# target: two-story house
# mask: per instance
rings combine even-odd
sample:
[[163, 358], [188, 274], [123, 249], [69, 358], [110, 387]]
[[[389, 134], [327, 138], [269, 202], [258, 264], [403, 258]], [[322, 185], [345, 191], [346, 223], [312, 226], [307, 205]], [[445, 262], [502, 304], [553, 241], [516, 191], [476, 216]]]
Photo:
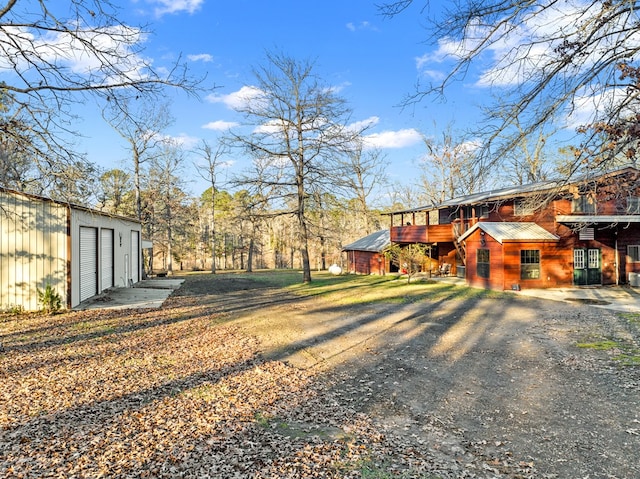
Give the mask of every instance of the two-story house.
[[431, 245], [432, 257], [441, 264], [450, 264], [452, 274], [465, 278], [469, 285], [499, 290], [510, 289], [558, 287], [572, 285], [608, 285], [639, 282], [640, 265], [640, 171], [633, 166], [568, 182], [548, 181], [467, 195], [435, 205], [390, 213], [390, 241], [399, 244], [422, 243]]

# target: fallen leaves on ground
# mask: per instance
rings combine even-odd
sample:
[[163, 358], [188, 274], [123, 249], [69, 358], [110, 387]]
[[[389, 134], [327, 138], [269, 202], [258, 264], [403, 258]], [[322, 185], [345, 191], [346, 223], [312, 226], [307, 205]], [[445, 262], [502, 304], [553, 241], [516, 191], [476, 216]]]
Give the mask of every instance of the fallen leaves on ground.
[[[313, 373], [260, 357], [258, 341], [224, 322], [224, 318], [206, 307], [181, 307], [158, 310], [72, 312], [54, 316], [26, 315], [0, 320], [3, 350], [0, 354], [0, 477], [126, 478], [150, 477], [247, 478], [361, 477], [367, 468], [380, 468], [398, 477], [446, 477], [421, 474], [440, 469], [433, 458], [377, 431], [369, 420], [332, 396]], [[454, 477], [480, 477], [458, 471]]]

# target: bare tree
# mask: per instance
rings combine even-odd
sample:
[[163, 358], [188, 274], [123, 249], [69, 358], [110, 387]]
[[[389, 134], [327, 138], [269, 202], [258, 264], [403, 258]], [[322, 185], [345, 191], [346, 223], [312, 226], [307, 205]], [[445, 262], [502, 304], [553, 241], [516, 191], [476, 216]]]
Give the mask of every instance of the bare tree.
[[187, 196], [184, 191], [184, 183], [180, 175], [184, 161], [183, 152], [177, 144], [166, 141], [160, 153], [153, 159], [149, 173], [148, 184], [149, 191], [153, 197], [154, 208], [157, 214], [156, 219], [158, 223], [154, 229], [165, 236], [161, 239], [165, 245], [166, 270], [168, 275], [173, 275], [174, 243], [176, 230], [187, 225], [189, 218], [183, 214], [187, 206]]
[[477, 167], [476, 158], [477, 143], [457, 139], [448, 127], [442, 134], [441, 138], [432, 138], [423, 135], [423, 141], [427, 149], [427, 153], [421, 161], [422, 177], [423, 186], [428, 198], [428, 202], [438, 204], [448, 199], [467, 194], [477, 191], [483, 184], [483, 178], [482, 169]]
[[407, 283], [411, 283], [411, 278], [421, 271], [426, 267], [430, 272], [431, 268], [431, 246], [420, 243], [414, 243], [407, 246], [402, 246], [396, 243], [393, 243], [383, 250], [383, 255], [389, 259], [397, 267], [400, 272], [407, 275]]
[[[91, 98], [113, 104], [133, 98], [159, 94], [167, 87], [176, 87], [194, 93], [198, 83], [188, 77], [186, 67], [179, 62], [171, 65], [157, 65], [143, 56], [143, 39], [149, 32], [143, 27], [128, 25], [119, 19], [119, 9], [114, 1], [107, 0], [55, 2], [6, 0], [0, 7], [0, 67], [2, 71], [2, 98], [0, 102], [8, 119], [4, 122], [3, 131], [5, 138], [10, 138], [15, 152], [31, 162], [30, 177], [43, 190], [61, 184], [69, 185], [69, 172], [75, 172], [88, 161], [77, 153], [72, 139], [80, 134], [74, 129], [77, 122], [71, 109], [75, 103], [84, 103]], [[76, 179], [85, 176], [87, 172], [80, 172]]]
[[250, 189], [251, 195], [269, 189], [271, 203], [284, 214], [296, 216], [304, 282], [311, 282], [311, 272], [309, 258], [309, 223], [306, 207], [310, 192], [314, 189], [330, 189], [342, 172], [342, 163], [337, 159], [354, 146], [360, 132], [347, 128], [350, 112], [344, 100], [336, 94], [336, 90], [322, 84], [314, 74], [312, 62], [299, 61], [281, 54], [267, 54], [267, 63], [254, 71], [258, 85], [252, 89], [256, 93], [239, 109], [253, 128], [248, 134], [230, 132], [230, 140], [251, 156], [259, 167], [256, 171], [237, 179], [238, 184]]
[[548, 135], [544, 130], [540, 129], [537, 135], [523, 136], [519, 148], [515, 150], [505, 158], [505, 162], [503, 170], [507, 176], [510, 184], [516, 183], [520, 185], [530, 183], [541, 181], [548, 179], [551, 165], [548, 164], [545, 149]]
[[[475, 83], [479, 87], [492, 88], [499, 96], [499, 108], [489, 108], [482, 151], [485, 167], [501, 162], [506, 152], [518, 149], [524, 136], [535, 136], [550, 123], [559, 121], [561, 126], [596, 124], [614, 125], [636, 114], [639, 90], [627, 88], [628, 79], [619, 74], [619, 67], [634, 64], [640, 50], [637, 27], [640, 4], [635, 0], [613, 0], [601, 2], [559, 2], [551, 0], [490, 0], [484, 1], [465, 0], [443, 4], [431, 20], [429, 38], [436, 47], [434, 53], [448, 52], [447, 58], [453, 65], [445, 74], [445, 79], [434, 84], [419, 83], [415, 92], [407, 99], [407, 103], [419, 102], [427, 95], [444, 93], [452, 82], [468, 77], [474, 65], [481, 60], [491, 59], [491, 65], [483, 64]], [[600, 129], [583, 129], [582, 144], [568, 172], [572, 174], [583, 168], [608, 168], [608, 161], [592, 162], [592, 154], [600, 152], [607, 139]], [[429, 0], [401, 0], [387, 2], [382, 11], [389, 15], [408, 14], [414, 4], [425, 7], [429, 5]], [[424, 8], [417, 12], [424, 17], [434, 11]]]
[[45, 149], [39, 133], [32, 120], [24, 111], [16, 108], [15, 94], [0, 89], [0, 185], [20, 191], [38, 194], [45, 194], [63, 200], [80, 203], [86, 203], [92, 198], [93, 184], [97, 170], [94, 165], [85, 161], [79, 156], [65, 158], [62, 168], [56, 151], [50, 152]]
[[133, 173], [133, 180], [135, 195], [135, 213], [137, 219], [142, 220], [142, 209], [141, 186], [143, 171], [143, 164], [156, 158], [163, 153], [163, 149], [166, 145], [166, 139], [161, 132], [173, 122], [167, 103], [153, 103], [144, 101], [132, 100], [115, 103], [103, 111], [103, 117], [122, 138], [128, 143], [131, 156], [131, 166]]
[[210, 217], [210, 236], [212, 256], [211, 273], [215, 274], [216, 270], [215, 262], [216, 256], [216, 235], [215, 220], [216, 184], [218, 171], [223, 162], [222, 159], [228, 150], [224, 144], [220, 143], [215, 151], [204, 139], [201, 144], [197, 147], [196, 152], [203, 160], [205, 164], [195, 164], [196, 168], [200, 175], [204, 180], [208, 181], [211, 187], [210, 210], [209, 209]]
[[421, 207], [430, 203], [425, 193], [424, 188], [413, 184], [409, 184], [402, 182], [397, 182], [387, 187], [387, 195], [389, 199], [388, 209], [395, 210], [403, 210], [413, 208]]
[[132, 185], [130, 176], [122, 170], [118, 169], [112, 169], [107, 171], [100, 176], [100, 192], [98, 195], [98, 210], [105, 211], [114, 214], [126, 216], [132, 216], [135, 207], [132, 195]]
[[361, 144], [345, 155], [345, 164], [343, 170], [347, 173], [342, 180], [347, 195], [354, 195], [357, 208], [354, 215], [362, 220], [360, 231], [366, 234], [371, 233], [370, 200], [374, 193], [384, 186], [386, 178], [386, 157], [378, 149], [364, 149]]

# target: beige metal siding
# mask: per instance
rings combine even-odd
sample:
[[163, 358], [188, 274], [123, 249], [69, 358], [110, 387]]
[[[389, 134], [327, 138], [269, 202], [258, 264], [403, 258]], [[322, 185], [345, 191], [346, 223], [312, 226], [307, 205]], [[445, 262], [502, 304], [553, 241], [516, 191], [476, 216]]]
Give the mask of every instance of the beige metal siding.
[[140, 240], [140, 231], [131, 231], [131, 279], [133, 284], [134, 284], [140, 281]]
[[[72, 283], [71, 294], [71, 307], [77, 306], [82, 300], [86, 299], [87, 292], [81, 290], [81, 256], [80, 233], [81, 228], [94, 228], [98, 231], [97, 238], [104, 241], [105, 230], [113, 231], [113, 249], [111, 258], [105, 258], [102, 247], [98, 246], [98, 256], [96, 268], [98, 280], [97, 291], [101, 292], [108, 288], [109, 278], [103, 273], [104, 269], [111, 267], [113, 272], [112, 287], [128, 287], [132, 281], [130, 270], [131, 266], [130, 259], [132, 252], [131, 240], [133, 231], [137, 232], [139, 239], [140, 224], [133, 220], [105, 215], [95, 211], [85, 210], [71, 207], [71, 279]], [[132, 249], [138, 252], [139, 258], [139, 240], [138, 245]]]
[[67, 256], [67, 210], [66, 206], [47, 201], [10, 192], [0, 191], [0, 309], [19, 307], [29, 310], [38, 310], [37, 289], [43, 290], [49, 283], [61, 297], [63, 304], [67, 304], [67, 272], [66, 268]]

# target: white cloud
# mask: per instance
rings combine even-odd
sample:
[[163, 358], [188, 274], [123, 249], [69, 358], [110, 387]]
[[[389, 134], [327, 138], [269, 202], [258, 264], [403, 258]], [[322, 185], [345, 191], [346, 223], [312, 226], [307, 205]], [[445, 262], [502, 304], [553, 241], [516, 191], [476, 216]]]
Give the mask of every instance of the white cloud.
[[[572, 110], [568, 112], [565, 119], [566, 123], [566, 127], [574, 129], [601, 121], [604, 121], [609, 118], [608, 112], [618, 109], [622, 102], [628, 99], [628, 93], [624, 87], [610, 89], [598, 94], [590, 94], [585, 91], [576, 96], [575, 100], [572, 105]], [[627, 117], [638, 113], [627, 108], [621, 108], [620, 117]]]
[[[0, 58], [0, 68], [13, 69], [28, 77], [31, 64], [19, 64], [15, 66], [7, 62], [6, 58], [22, 58], [22, 54], [15, 54], [17, 51], [31, 53], [30, 57], [40, 59], [49, 66], [55, 65], [59, 71], [64, 69], [78, 75], [92, 78], [92, 83], [114, 83], [124, 81], [116, 73], [109, 77], [104, 75], [102, 66], [106, 63], [116, 65], [120, 73], [131, 79], [141, 79], [145, 77], [145, 60], [133, 51], [146, 40], [146, 36], [137, 28], [125, 26], [114, 26], [90, 31], [76, 30], [74, 36], [64, 33], [52, 33], [38, 38], [27, 28], [8, 27], [0, 32], [0, 42], [6, 46], [15, 45], [14, 55], [9, 49], [5, 49], [6, 56]], [[86, 44], [92, 44], [96, 51], [102, 52], [99, 57], [86, 48]], [[11, 36], [11, 42], [6, 39]]]
[[165, 14], [173, 14], [181, 12], [186, 12], [193, 15], [199, 9], [205, 0], [153, 0], [151, 3], [158, 6], [154, 9], [156, 16], [161, 16]]
[[360, 30], [368, 30], [377, 31], [377, 28], [368, 21], [362, 21], [357, 23], [351, 22], [347, 23], [346, 26], [347, 29], [353, 32]]
[[262, 133], [268, 135], [277, 136], [281, 136], [285, 135], [286, 129], [281, 121], [277, 120], [271, 120], [261, 125], [258, 125], [254, 130], [255, 133]]
[[423, 77], [429, 78], [432, 80], [439, 82], [443, 81], [446, 77], [446, 73], [442, 71], [435, 70], [431, 69], [424, 69], [421, 73]]
[[239, 125], [235, 122], [231, 122], [220, 120], [216, 121], [210, 122], [202, 126], [202, 128], [217, 131], [225, 131]]
[[245, 108], [253, 102], [256, 101], [263, 97], [264, 93], [259, 88], [251, 86], [243, 86], [240, 90], [226, 95], [218, 95], [214, 94], [207, 96], [207, 100], [213, 103], [222, 103], [232, 109], [237, 110]]
[[196, 61], [209, 62], [213, 61], [213, 57], [212, 55], [203, 53], [204, 54], [192, 54], [187, 56], [187, 58], [191, 61]]
[[379, 123], [380, 118], [376, 116], [373, 116], [363, 120], [348, 125], [348, 129], [352, 131], [362, 131], [372, 127]]
[[181, 133], [177, 135], [164, 135], [163, 138], [167, 143], [174, 145], [183, 147], [187, 149], [193, 148], [199, 143], [200, 139], [188, 135], [184, 133]]
[[[598, 21], [602, 13], [602, 4], [598, 2], [586, 2], [582, 0], [562, 0], [558, 2], [549, 2], [544, 9], [538, 9], [530, 14], [517, 25], [507, 24], [493, 31], [494, 26], [471, 22], [463, 41], [455, 38], [445, 37], [439, 40], [437, 49], [415, 59], [417, 69], [424, 75], [437, 78], [439, 74], [433, 70], [433, 65], [449, 61], [456, 61], [471, 55], [478, 48], [484, 48], [481, 43], [487, 46], [481, 59], [484, 63], [484, 68], [477, 77], [475, 85], [479, 87], [505, 87], [516, 86], [536, 78], [544, 68], [558, 61], [558, 48], [565, 39], [570, 43], [582, 41], [584, 25]], [[577, 74], [590, 68], [607, 51], [620, 40], [616, 35], [603, 35], [603, 39], [589, 55], [582, 58], [567, 74]], [[607, 29], [608, 32], [624, 32], [626, 44], [640, 44], [640, 32], [630, 36], [626, 29], [612, 23]]]
[[419, 131], [412, 129], [401, 129], [403, 130], [391, 131], [385, 131], [364, 136], [365, 146], [371, 148], [378, 148], [382, 149], [391, 148], [403, 148], [412, 146], [422, 141], [422, 136]]

